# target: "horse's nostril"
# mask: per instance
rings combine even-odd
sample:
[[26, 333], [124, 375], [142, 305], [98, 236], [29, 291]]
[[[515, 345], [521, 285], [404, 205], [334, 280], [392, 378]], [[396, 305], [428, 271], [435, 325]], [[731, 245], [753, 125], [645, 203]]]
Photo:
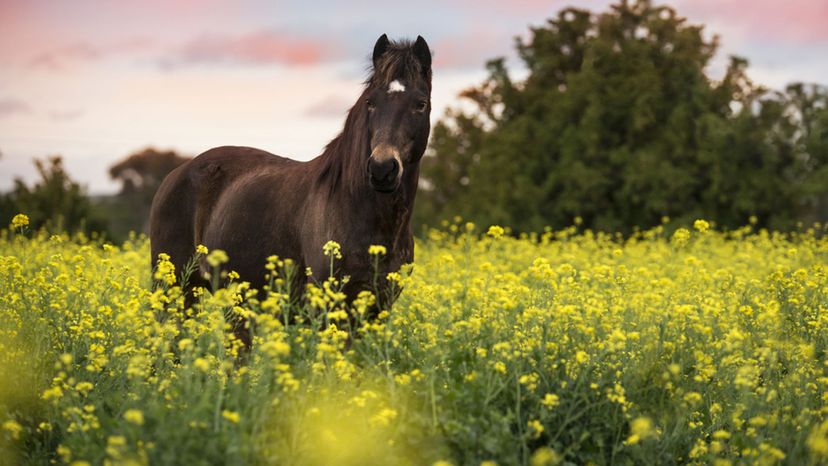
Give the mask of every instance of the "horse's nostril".
[[373, 160], [369, 165], [369, 170], [372, 177], [378, 181], [389, 181], [396, 178], [399, 165], [396, 159], [392, 158], [387, 160], [378, 162]]

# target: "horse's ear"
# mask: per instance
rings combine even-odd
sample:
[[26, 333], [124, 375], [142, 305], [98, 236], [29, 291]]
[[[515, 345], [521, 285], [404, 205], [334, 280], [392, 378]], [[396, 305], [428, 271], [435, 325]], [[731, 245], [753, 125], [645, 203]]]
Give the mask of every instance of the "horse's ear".
[[389, 40], [386, 34], [382, 34], [378, 39], [375, 44], [373, 52], [372, 57], [374, 68], [377, 68], [378, 62], [387, 49], [389, 44]]
[[414, 45], [413, 50], [416, 57], [422, 65], [424, 72], [430, 71], [432, 59], [431, 52], [427, 43], [423, 37], [418, 35], [418, 36]]

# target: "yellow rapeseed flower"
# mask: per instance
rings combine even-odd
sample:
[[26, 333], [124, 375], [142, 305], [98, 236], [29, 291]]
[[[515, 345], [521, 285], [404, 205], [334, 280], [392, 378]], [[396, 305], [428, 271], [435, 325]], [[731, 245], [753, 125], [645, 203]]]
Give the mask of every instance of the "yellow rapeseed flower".
[[14, 216], [11, 222], [11, 229], [20, 229], [29, 225], [29, 217], [26, 215], [21, 213]]
[[828, 421], [825, 421], [820, 424], [811, 430], [806, 441], [808, 448], [813, 456], [821, 460], [828, 460]]
[[341, 260], [342, 257], [341, 252], [341, 248], [340, 244], [334, 241], [330, 240], [323, 245], [323, 254], [326, 256], [331, 256]]
[[540, 437], [544, 430], [544, 428], [540, 421], [536, 419], [526, 422], [529, 429], [530, 437], [536, 439]]
[[634, 445], [645, 439], [656, 436], [657, 432], [654, 428], [652, 420], [647, 417], [636, 417], [630, 424], [630, 435], [624, 443], [628, 445]]
[[20, 424], [13, 420], [6, 420], [2, 425], [2, 429], [6, 431], [10, 434], [13, 439], [19, 439], [20, 434], [24, 428]]
[[228, 410], [223, 410], [222, 413], [222, 417], [228, 421], [232, 423], [237, 424], [240, 420], [240, 416], [237, 412]]
[[504, 230], [501, 226], [495, 225], [491, 225], [487, 231], [487, 235], [495, 239], [502, 237], [505, 231]]
[[542, 447], [534, 451], [530, 459], [531, 466], [554, 466], [560, 463], [562, 460], [561, 456], [554, 450], [548, 447]]
[[558, 395], [551, 393], [547, 393], [541, 403], [546, 407], [550, 409], [557, 407], [560, 403], [560, 399], [559, 399]]
[[369, 255], [376, 256], [382, 255], [386, 255], [387, 251], [385, 246], [379, 245], [370, 245], [368, 251]]
[[710, 224], [706, 221], [701, 219], [699, 219], [694, 222], [693, 227], [698, 231], [702, 233], [703, 233], [707, 232], [710, 228]]
[[132, 424], [140, 426], [144, 424], [144, 416], [142, 411], [137, 409], [128, 409], [123, 415], [124, 420]]
[[209, 265], [214, 268], [228, 262], [229, 258], [225, 251], [219, 249], [215, 249], [210, 252], [206, 259]]

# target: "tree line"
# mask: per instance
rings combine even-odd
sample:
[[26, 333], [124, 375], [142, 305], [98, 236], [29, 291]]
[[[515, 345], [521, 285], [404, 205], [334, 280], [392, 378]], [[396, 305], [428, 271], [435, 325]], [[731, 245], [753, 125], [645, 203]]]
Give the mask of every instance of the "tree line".
[[690, 24], [672, 8], [647, 1], [622, 2], [598, 14], [581, 8], [566, 8], [532, 32], [528, 41], [516, 41], [517, 52], [528, 72], [526, 79], [514, 82], [502, 58], [489, 61], [486, 81], [460, 94], [475, 110], [452, 109], [434, 127], [430, 148], [423, 162], [415, 218], [419, 224], [432, 224], [459, 215], [483, 224], [509, 225], [517, 231], [537, 231], [544, 228], [571, 225], [576, 216], [587, 228], [628, 233], [635, 227], [649, 227], [669, 219], [682, 225], [702, 217], [731, 228], [747, 224], [752, 216], [763, 227], [787, 230], [798, 223], [828, 219], [828, 94], [824, 86], [795, 83], [778, 92], [750, 81], [746, 58], [731, 57], [724, 76], [716, 81], [705, 72], [718, 50], [718, 38], [706, 39], [702, 26]]
[[109, 171], [110, 177], [121, 184], [120, 191], [116, 195], [91, 197], [83, 186], [71, 178], [64, 168], [62, 158], [57, 156], [34, 160], [40, 179], [30, 185], [17, 178], [10, 192], [0, 195], [0, 218], [9, 220], [17, 213], [25, 213], [29, 216], [31, 229], [38, 230], [42, 228], [56, 232], [82, 232], [115, 242], [121, 242], [129, 237], [130, 232], [148, 233], [149, 212], [153, 196], [165, 176], [175, 168], [190, 159], [173, 151], [161, 151], [150, 147], [132, 154], [111, 167]]

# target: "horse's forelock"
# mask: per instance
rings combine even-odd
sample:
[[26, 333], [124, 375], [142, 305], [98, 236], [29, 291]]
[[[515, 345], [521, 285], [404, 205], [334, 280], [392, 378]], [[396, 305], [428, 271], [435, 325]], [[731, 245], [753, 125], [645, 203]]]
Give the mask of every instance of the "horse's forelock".
[[372, 69], [372, 73], [366, 83], [371, 87], [387, 87], [394, 81], [400, 81], [412, 85], [423, 81], [430, 91], [431, 85], [431, 69], [424, 70], [422, 65], [415, 55], [413, 42], [405, 40], [390, 43], [385, 52]]

